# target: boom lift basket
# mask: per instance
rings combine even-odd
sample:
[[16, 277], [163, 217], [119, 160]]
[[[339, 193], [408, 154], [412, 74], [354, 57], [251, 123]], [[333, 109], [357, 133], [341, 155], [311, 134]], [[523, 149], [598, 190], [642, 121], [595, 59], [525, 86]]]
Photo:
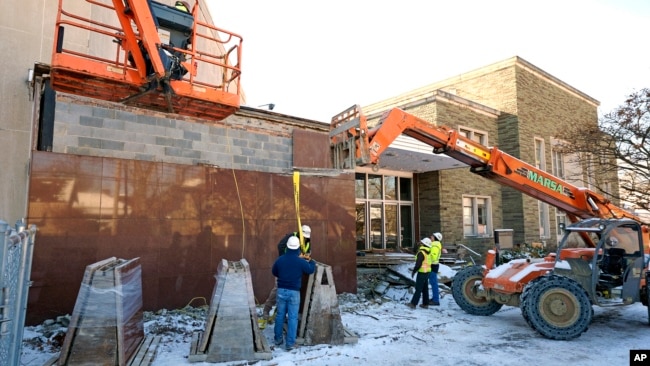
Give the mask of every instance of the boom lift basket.
[[[126, 104], [137, 107], [208, 119], [221, 120], [239, 110], [241, 90], [240, 84], [242, 39], [239, 35], [216, 27], [202, 20], [204, 12], [199, 11], [199, 1], [195, 3], [190, 13], [154, 1], [116, 0], [85, 0], [85, 6], [69, 0], [59, 0], [55, 31], [55, 39], [51, 63], [51, 87], [57, 91]], [[73, 14], [72, 10], [80, 13], [83, 7], [85, 15]]]

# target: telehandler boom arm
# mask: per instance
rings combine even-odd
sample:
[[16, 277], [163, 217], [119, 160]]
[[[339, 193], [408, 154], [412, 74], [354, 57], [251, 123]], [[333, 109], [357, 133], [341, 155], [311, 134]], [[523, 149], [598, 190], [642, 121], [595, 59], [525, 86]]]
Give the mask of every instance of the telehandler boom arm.
[[638, 217], [611, 203], [609, 199], [598, 193], [582, 187], [577, 187], [502, 151], [495, 147], [488, 147], [462, 136], [453, 128], [435, 125], [397, 108], [393, 108], [385, 113], [374, 128], [368, 129], [366, 119], [359, 106], [354, 106], [333, 117], [330, 128], [330, 137], [333, 150], [335, 168], [350, 168], [367, 165], [377, 166], [380, 156], [399, 135], [403, 134], [432, 146], [434, 153], [444, 154], [468, 165], [471, 172], [515, 189], [566, 212], [572, 222], [587, 218], [629, 218], [641, 222]]

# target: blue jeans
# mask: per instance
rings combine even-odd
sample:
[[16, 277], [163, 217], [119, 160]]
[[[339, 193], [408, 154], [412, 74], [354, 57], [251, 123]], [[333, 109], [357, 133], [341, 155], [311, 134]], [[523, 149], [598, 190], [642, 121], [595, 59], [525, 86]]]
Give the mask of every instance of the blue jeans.
[[298, 321], [298, 316], [300, 301], [300, 292], [298, 291], [279, 288], [278, 287], [276, 297], [276, 316], [274, 328], [275, 344], [281, 343], [283, 338], [283, 328], [285, 316], [288, 318], [287, 334], [286, 339], [286, 348], [294, 346], [296, 340]]
[[439, 269], [439, 265], [432, 265], [432, 270], [429, 277], [429, 282], [432, 290], [431, 301], [433, 303], [439, 303], [439, 293], [438, 280], [438, 276], [437, 274]]

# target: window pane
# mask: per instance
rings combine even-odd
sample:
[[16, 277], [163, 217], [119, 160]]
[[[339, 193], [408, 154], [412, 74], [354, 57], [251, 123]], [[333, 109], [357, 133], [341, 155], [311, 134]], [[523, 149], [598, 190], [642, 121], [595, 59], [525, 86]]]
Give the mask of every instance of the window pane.
[[488, 227], [488, 213], [487, 200], [484, 198], [476, 198], [477, 208], [477, 224], [478, 222], [477, 231], [477, 235], [486, 235]]
[[355, 176], [355, 194], [356, 198], [366, 198], [365, 189], [365, 174], [360, 173], [356, 173]]
[[401, 205], [400, 208], [400, 224], [401, 238], [400, 247], [413, 248], [414, 243], [412, 225], [412, 206], [408, 205]]
[[389, 200], [395, 200], [397, 199], [396, 194], [396, 180], [397, 178], [393, 176], [386, 176], [384, 177], [385, 187], [385, 194], [384, 199]]
[[473, 212], [472, 203], [472, 198], [463, 198], [463, 227], [464, 235], [469, 236], [475, 235], [474, 228]]
[[411, 184], [411, 179], [409, 178], [399, 178], [399, 186], [400, 194], [399, 199], [403, 201], [412, 201]]
[[382, 204], [372, 204], [370, 208], [370, 239], [372, 248], [383, 249], [382, 230]]
[[356, 242], [357, 250], [363, 250], [367, 249], [365, 241], [366, 231], [366, 203], [356, 203]]
[[368, 198], [371, 199], [382, 199], [382, 176], [376, 175], [368, 175]]
[[384, 234], [386, 238], [386, 249], [396, 249], [397, 245], [397, 204], [386, 204], [384, 210], [385, 208], [385, 216], [384, 220], [385, 224], [384, 229]]

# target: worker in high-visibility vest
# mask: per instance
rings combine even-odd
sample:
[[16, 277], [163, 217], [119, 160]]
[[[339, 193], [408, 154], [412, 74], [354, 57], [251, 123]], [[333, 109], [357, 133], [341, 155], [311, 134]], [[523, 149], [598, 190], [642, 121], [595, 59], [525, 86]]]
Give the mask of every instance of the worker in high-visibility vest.
[[442, 244], [441, 242], [443, 237], [440, 232], [434, 232], [431, 237], [430, 259], [431, 263], [431, 270], [429, 278], [429, 283], [432, 290], [432, 294], [431, 298], [430, 305], [435, 306], [440, 306], [439, 293], [438, 281], [439, 263], [440, 257], [443, 250]]
[[407, 302], [406, 305], [413, 309], [416, 308], [421, 296], [423, 300], [419, 307], [428, 308], [429, 304], [429, 300], [428, 281], [431, 269], [431, 258], [430, 254], [431, 240], [428, 238], [423, 238], [420, 243], [416, 257], [416, 262], [413, 270], [412, 271], [412, 278], [417, 272], [417, 276], [415, 280], [415, 291], [410, 302]]

